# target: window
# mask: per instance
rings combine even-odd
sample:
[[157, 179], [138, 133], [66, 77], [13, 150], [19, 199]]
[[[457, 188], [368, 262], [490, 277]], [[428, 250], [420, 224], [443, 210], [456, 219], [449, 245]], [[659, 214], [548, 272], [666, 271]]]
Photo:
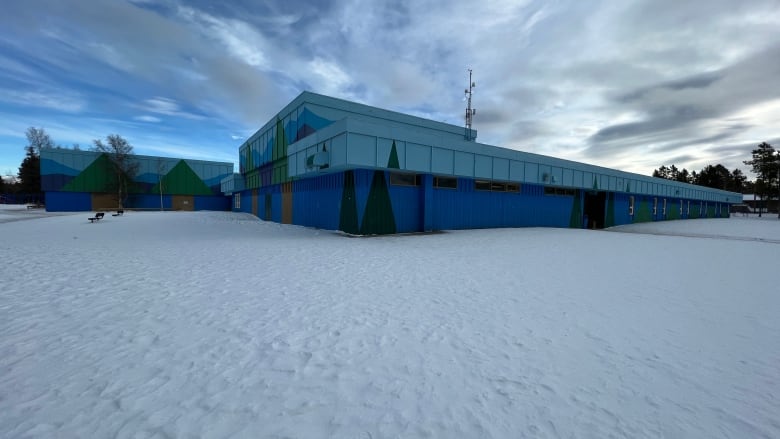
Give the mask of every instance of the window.
[[683, 201], [684, 200], [680, 199], [680, 202], [679, 213], [681, 217], [683, 214]]
[[234, 193], [234, 209], [240, 209], [240, 194], [236, 193], [235, 195]]
[[390, 174], [390, 182], [392, 185], [407, 186], [420, 186], [420, 176], [416, 174], [410, 173], [406, 173], [394, 172]]
[[516, 183], [508, 183], [491, 181], [483, 180], [474, 180], [474, 189], [478, 191], [508, 192], [520, 192], [520, 185]]
[[630, 196], [629, 199], [629, 215], [632, 216], [634, 215], [635, 198], [634, 196]]
[[654, 197], [653, 202], [653, 216], [655, 216], [657, 215], [658, 201], [657, 197]]
[[552, 196], [575, 196], [577, 192], [573, 189], [571, 189], [556, 187], [552, 187], [546, 186], [544, 189], [544, 194]]
[[688, 200], [687, 205], [686, 215], [690, 216], [690, 200]]
[[667, 204], [667, 199], [663, 199], [662, 212], [662, 214], [665, 218], [666, 214]]
[[491, 189], [491, 184], [489, 181], [479, 180], [475, 180], [474, 183], [474, 188], [475, 190], [484, 191], [490, 191]]
[[458, 184], [457, 178], [443, 177], [434, 177], [433, 181], [433, 185], [435, 188], [448, 189], [457, 189], [457, 182]]

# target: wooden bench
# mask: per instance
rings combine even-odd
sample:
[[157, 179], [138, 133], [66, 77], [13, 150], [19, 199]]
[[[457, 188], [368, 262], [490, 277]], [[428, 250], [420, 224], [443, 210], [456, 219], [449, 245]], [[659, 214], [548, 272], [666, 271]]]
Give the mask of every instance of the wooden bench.
[[92, 217], [88, 218], [91, 223], [95, 221], [98, 221], [104, 217], [104, 213], [102, 212], [97, 212], [94, 217]]
[[118, 209], [120, 210], [117, 210], [115, 214], [112, 214], [112, 216], [122, 216], [124, 212], [124, 210], [122, 209]]

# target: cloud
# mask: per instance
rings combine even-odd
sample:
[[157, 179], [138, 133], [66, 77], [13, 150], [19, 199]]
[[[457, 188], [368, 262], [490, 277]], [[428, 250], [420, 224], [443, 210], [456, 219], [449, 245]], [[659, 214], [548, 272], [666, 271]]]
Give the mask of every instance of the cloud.
[[138, 116], [134, 117], [134, 119], [142, 122], [157, 123], [161, 122], [160, 118], [148, 115], [141, 115], [143, 116]]

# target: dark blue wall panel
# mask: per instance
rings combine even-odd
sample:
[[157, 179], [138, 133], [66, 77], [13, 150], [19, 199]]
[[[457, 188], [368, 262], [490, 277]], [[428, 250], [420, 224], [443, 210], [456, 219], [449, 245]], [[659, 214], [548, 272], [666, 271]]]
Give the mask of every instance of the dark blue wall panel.
[[[203, 210], [226, 211], [230, 209], [232, 198], [224, 196], [195, 196], [194, 198], [195, 210]], [[250, 211], [251, 209], [251, 199], [250, 201]]]
[[46, 210], [54, 212], [67, 211], [88, 211], [92, 210], [91, 193], [75, 192], [46, 192]]

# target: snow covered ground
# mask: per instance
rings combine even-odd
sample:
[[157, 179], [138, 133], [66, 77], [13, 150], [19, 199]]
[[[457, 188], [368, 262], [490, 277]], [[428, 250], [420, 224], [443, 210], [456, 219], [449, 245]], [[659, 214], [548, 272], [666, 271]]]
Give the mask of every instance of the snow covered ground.
[[777, 270], [780, 253], [780, 222], [775, 218], [680, 221], [615, 228], [629, 233], [557, 229], [473, 230], [414, 236], [351, 238], [335, 233], [262, 222], [249, 215], [223, 212], [131, 212], [90, 224], [87, 213], [54, 215], [0, 210], [0, 438], [131, 438], [407, 438], [610, 437], [657, 438], [780, 438], [780, 299]]

